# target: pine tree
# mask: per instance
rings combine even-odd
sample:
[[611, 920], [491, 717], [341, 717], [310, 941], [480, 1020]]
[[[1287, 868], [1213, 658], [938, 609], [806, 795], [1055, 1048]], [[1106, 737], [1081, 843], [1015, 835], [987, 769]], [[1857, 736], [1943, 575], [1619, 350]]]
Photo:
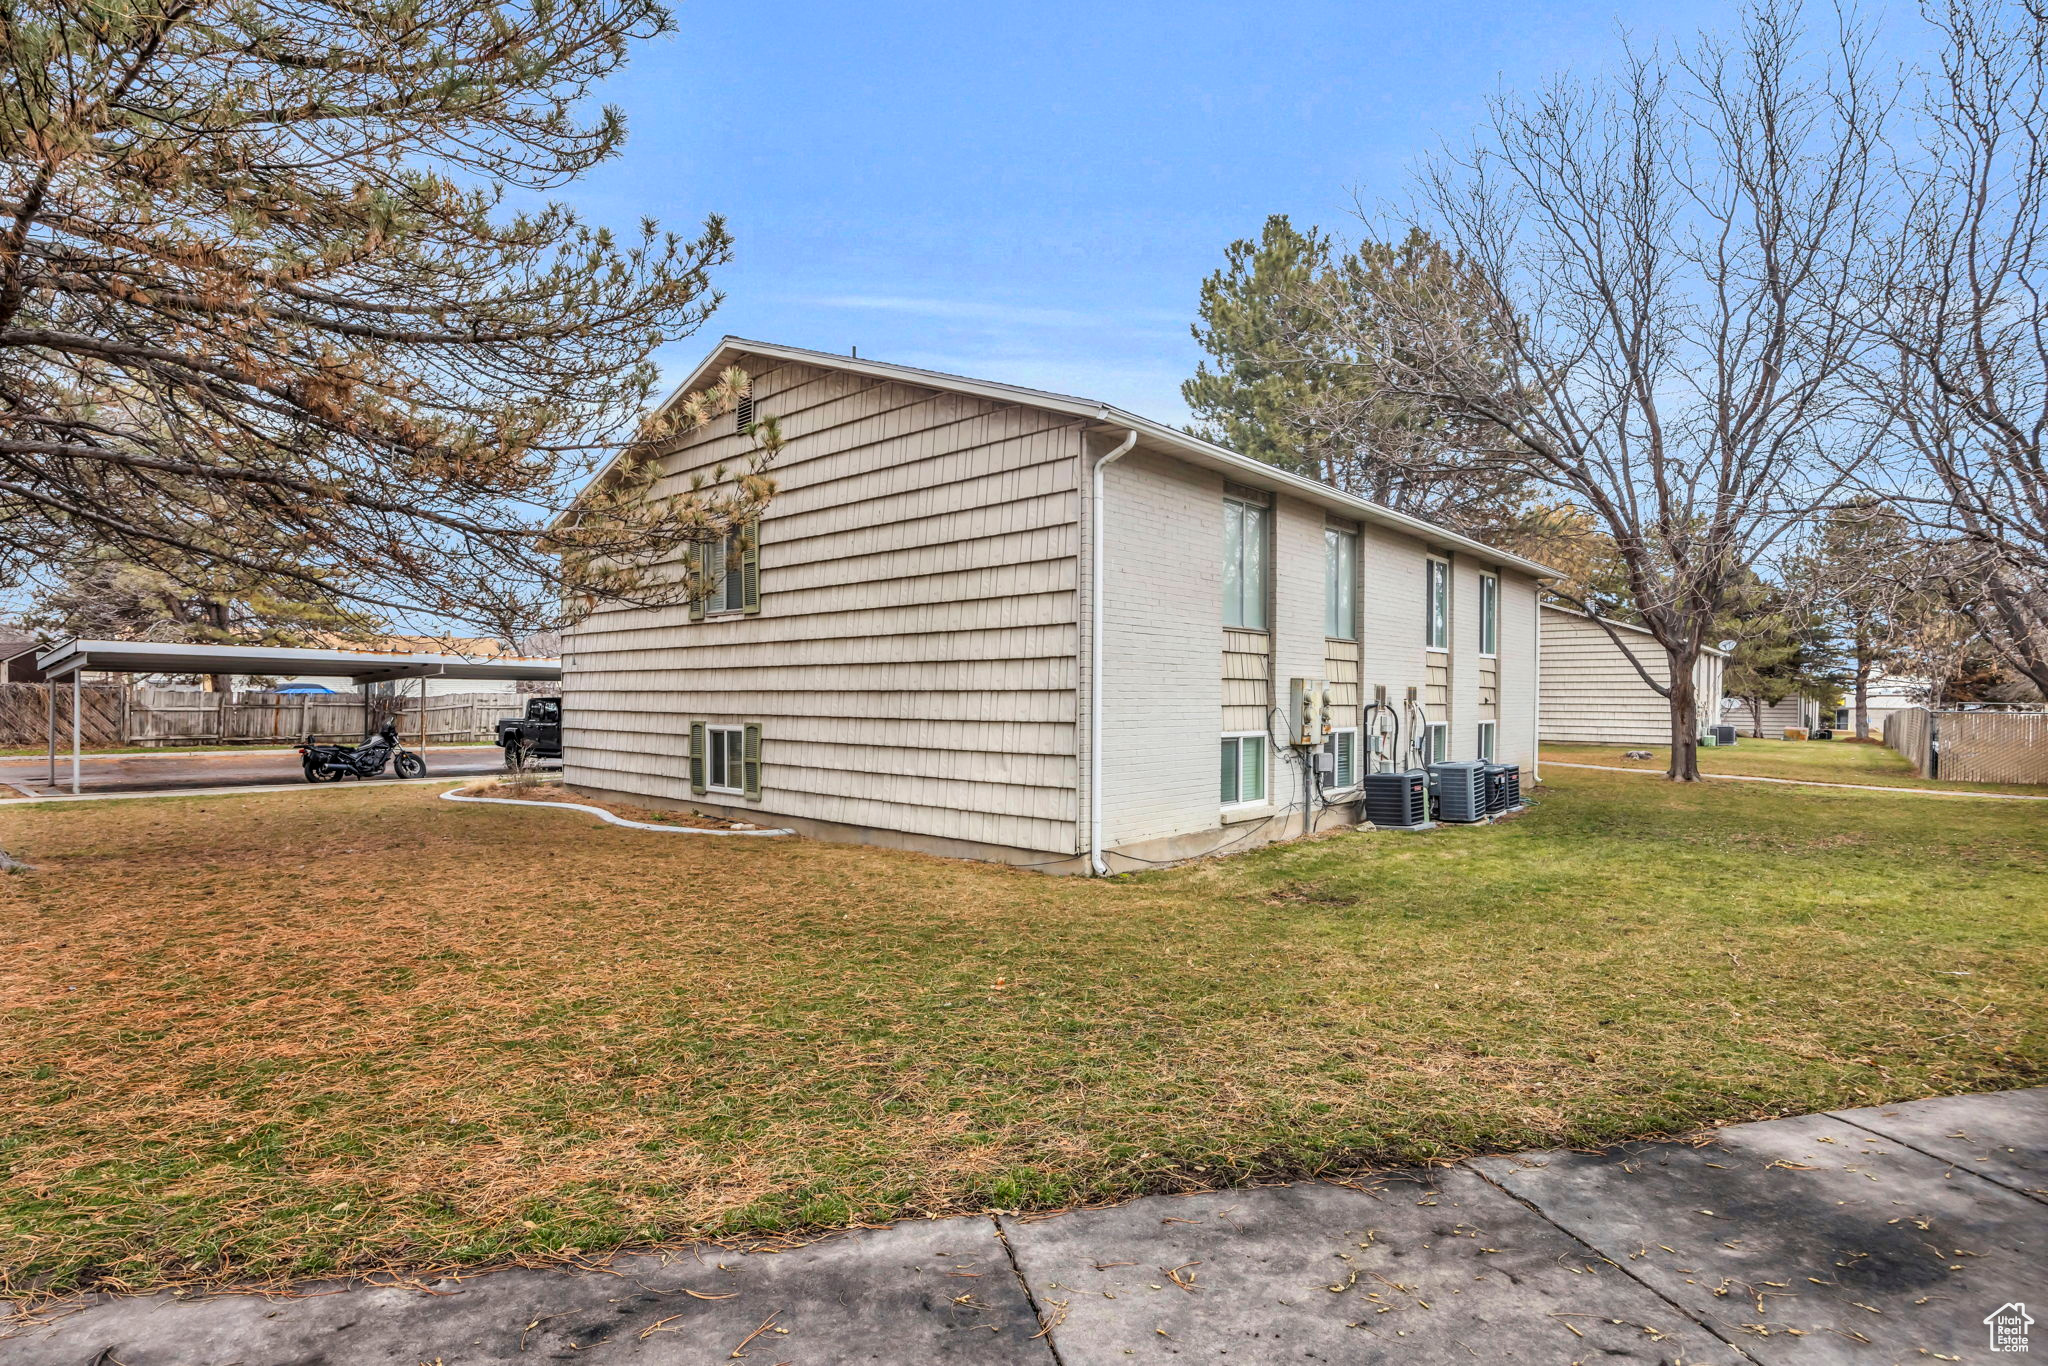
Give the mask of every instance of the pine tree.
[[[1398, 244], [1365, 241], [1354, 252], [1338, 254], [1327, 233], [1297, 230], [1285, 214], [1269, 217], [1259, 239], [1231, 242], [1224, 267], [1204, 281], [1194, 336], [1216, 364], [1202, 363], [1181, 392], [1202, 424], [1196, 432], [1247, 455], [1393, 508], [1477, 533], [1513, 529], [1523, 517], [1524, 475], [1473, 454], [1473, 424], [1459, 422], [1424, 401], [1388, 396], [1381, 374], [1389, 361], [1382, 348], [1399, 344], [1391, 332], [1371, 333], [1370, 324], [1390, 299], [1429, 298], [1434, 306], [1473, 311], [1475, 280], [1465, 266], [1425, 233], [1413, 230]], [[1328, 325], [1333, 313], [1345, 317], [1343, 329]]]
[[1225, 250], [1226, 265], [1203, 281], [1199, 308], [1201, 323], [1191, 329], [1195, 339], [1217, 364], [1200, 363], [1181, 393], [1201, 424], [1197, 433], [1250, 457], [1314, 479], [1323, 479], [1336, 449], [1330, 414], [1345, 403], [1345, 373], [1335, 357], [1313, 341], [1314, 293], [1332, 265], [1329, 237], [1312, 227], [1304, 234], [1284, 214], [1269, 216], [1258, 240], [1234, 240]]
[[1750, 713], [1752, 736], [1762, 736], [1762, 710], [1795, 696], [1817, 696], [1832, 704], [1845, 682], [1844, 662], [1832, 626], [1826, 616], [1780, 585], [1769, 583], [1750, 573], [1729, 592], [1729, 604], [1718, 626], [1737, 642], [1723, 672], [1723, 693], [1743, 703]]
[[[503, 196], [550, 191], [619, 151], [625, 131], [617, 111], [578, 115], [585, 92], [621, 65], [631, 44], [672, 27], [656, 0], [235, 0], [44, 0], [7, 9], [0, 30], [0, 587], [76, 560], [86, 548], [207, 593], [231, 577], [237, 591], [474, 623], [504, 635], [549, 624], [600, 595], [647, 603], [680, 600], [695, 587], [649, 568], [748, 521], [768, 494], [766, 444], [723, 484], [650, 497], [653, 463], [629, 459], [565, 526], [544, 525], [635, 420], [654, 384], [653, 350], [695, 329], [717, 302], [708, 273], [728, 258], [730, 238], [716, 217], [685, 238], [646, 224], [624, 241], [553, 202], [506, 213]], [[743, 375], [668, 416], [698, 422], [731, 406]]]

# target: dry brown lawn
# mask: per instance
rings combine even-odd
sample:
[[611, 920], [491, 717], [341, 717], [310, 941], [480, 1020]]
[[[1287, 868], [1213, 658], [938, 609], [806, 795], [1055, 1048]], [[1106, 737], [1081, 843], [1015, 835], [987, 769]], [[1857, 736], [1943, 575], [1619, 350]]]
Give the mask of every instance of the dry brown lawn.
[[2023, 805], [1714, 784], [1681, 791], [1631, 775], [1560, 772], [1537, 811], [1496, 828], [1338, 837], [1143, 876], [1094, 882], [803, 840], [699, 839], [620, 829], [568, 812], [449, 804], [418, 788], [13, 807], [0, 817], [0, 843], [36, 866], [0, 883], [0, 1271], [15, 1292], [311, 1275], [346, 1268], [470, 1264], [693, 1234], [771, 1233], [932, 1212], [1067, 1202], [1683, 1129], [1696, 1123], [2035, 1082], [2048, 1074], [2048, 937], [2042, 913], [2048, 822]]

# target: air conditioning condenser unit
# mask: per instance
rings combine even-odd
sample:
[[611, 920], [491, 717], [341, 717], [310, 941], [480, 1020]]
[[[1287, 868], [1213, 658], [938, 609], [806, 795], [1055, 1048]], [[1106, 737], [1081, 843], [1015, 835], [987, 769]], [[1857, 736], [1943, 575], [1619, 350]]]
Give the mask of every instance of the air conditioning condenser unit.
[[1425, 829], [1431, 824], [1429, 813], [1428, 773], [1423, 769], [1369, 773], [1364, 778], [1362, 807], [1365, 820], [1375, 827], [1399, 829]]
[[1430, 766], [1430, 773], [1436, 780], [1438, 817], [1446, 822], [1471, 823], [1484, 821], [1488, 814], [1488, 764], [1483, 760], [1446, 761]]

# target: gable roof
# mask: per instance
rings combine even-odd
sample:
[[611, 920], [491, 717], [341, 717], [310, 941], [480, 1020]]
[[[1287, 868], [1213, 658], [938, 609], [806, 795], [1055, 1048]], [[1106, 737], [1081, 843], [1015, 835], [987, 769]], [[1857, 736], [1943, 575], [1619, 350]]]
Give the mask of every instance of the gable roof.
[[[1645, 627], [1610, 617], [1602, 617], [1597, 620], [1609, 626], [1654, 638], [1654, 634]], [[1595, 620], [1588, 613], [1551, 602], [1542, 602], [1542, 610], [1589, 621]], [[1726, 659], [1730, 652], [1711, 646], [1701, 645], [1702, 654]]]
[[[1001, 402], [1025, 405], [1139, 433], [1139, 446], [1224, 473], [1237, 482], [1299, 497], [1360, 521], [1396, 529], [1442, 547], [1463, 550], [1537, 577], [1562, 577], [1559, 571], [1448, 529], [1242, 455], [1227, 448], [1097, 400], [863, 358], [726, 336], [676, 387], [655, 412], [665, 411], [682, 396], [708, 385], [717, 374], [748, 355], [808, 365]], [[600, 481], [624, 452], [620, 451], [600, 469], [592, 482]]]

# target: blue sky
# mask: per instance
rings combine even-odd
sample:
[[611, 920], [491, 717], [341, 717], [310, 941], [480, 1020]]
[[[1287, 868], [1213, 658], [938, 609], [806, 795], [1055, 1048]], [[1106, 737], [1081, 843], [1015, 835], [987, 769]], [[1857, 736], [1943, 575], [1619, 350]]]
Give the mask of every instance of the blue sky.
[[1398, 195], [1405, 166], [1441, 138], [1458, 139], [1497, 86], [1528, 87], [1556, 69], [1598, 67], [1614, 55], [1623, 23], [1640, 36], [1726, 24], [1735, 7], [1676, 0], [1647, 11], [1604, 4], [1188, 3], [938, 5], [878, 0], [865, 5], [689, 3], [678, 8], [679, 34], [638, 48], [630, 67], [599, 93], [626, 111], [631, 132], [623, 156], [561, 194], [595, 219], [627, 228], [644, 214], [684, 229], [714, 210], [728, 216], [738, 258], [718, 279], [728, 299], [704, 331], [663, 353], [672, 381], [724, 332], [1085, 394], [1170, 422], [1186, 417], [1177, 389], [1200, 355], [1188, 333], [1200, 283], [1233, 237], [1254, 235], [1269, 212], [1348, 231], [1353, 192], [1377, 203]]

